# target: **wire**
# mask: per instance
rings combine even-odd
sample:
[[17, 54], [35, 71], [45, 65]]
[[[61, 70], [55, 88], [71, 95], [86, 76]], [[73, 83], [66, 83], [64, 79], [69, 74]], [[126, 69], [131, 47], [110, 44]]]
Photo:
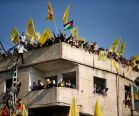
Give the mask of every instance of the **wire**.
[[5, 40], [1, 38], [0, 39], [1, 40], [11, 46], [14, 46]]

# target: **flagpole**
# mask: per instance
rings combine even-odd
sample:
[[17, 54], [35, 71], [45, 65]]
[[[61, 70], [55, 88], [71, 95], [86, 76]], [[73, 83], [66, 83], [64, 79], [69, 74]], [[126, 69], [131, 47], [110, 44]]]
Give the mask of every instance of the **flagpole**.
[[57, 33], [58, 33], [57, 24], [56, 26], [55, 18], [54, 20], [54, 25], [56, 29]]

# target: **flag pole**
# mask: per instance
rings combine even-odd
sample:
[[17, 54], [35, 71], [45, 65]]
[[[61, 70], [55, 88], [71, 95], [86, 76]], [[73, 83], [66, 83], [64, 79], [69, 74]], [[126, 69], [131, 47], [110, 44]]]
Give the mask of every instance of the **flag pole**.
[[56, 26], [55, 18], [54, 21], [54, 25], [57, 32], [58, 34], [57, 24]]

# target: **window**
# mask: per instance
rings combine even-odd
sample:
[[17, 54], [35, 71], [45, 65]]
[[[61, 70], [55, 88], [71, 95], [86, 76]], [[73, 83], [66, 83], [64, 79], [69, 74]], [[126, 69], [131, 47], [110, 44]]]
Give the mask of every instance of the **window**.
[[6, 79], [6, 90], [11, 88], [12, 84], [12, 79], [8, 79], [7, 81]]
[[125, 101], [124, 99], [125, 103], [125, 107], [128, 107], [126, 106], [130, 107], [131, 105], [131, 87], [127, 86], [124, 87], [125, 91]]
[[76, 71], [73, 72], [63, 73], [63, 81], [64, 79], [65, 83], [69, 83], [69, 80], [71, 84], [71, 88], [76, 88]]
[[97, 77], [94, 77], [94, 93], [97, 93], [103, 95], [107, 95], [108, 88], [106, 88], [106, 79], [101, 78]]
[[138, 87], [139, 85], [139, 78], [138, 76], [135, 80], [135, 83]]

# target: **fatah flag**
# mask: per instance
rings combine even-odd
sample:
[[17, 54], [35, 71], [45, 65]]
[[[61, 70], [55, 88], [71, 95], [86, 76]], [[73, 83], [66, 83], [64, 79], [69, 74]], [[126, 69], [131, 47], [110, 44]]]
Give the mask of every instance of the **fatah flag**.
[[65, 11], [63, 17], [63, 21], [65, 25], [68, 21], [68, 16], [70, 5], [68, 5]]
[[119, 51], [118, 55], [123, 56], [124, 52], [124, 50], [126, 42], [123, 42], [120, 47], [119, 50]]
[[76, 27], [72, 29], [71, 32], [73, 37], [77, 39], [78, 39], [79, 35], [78, 34], [78, 27]]
[[94, 116], [102, 116], [102, 113], [100, 104], [98, 98], [95, 105], [95, 109]]
[[108, 52], [106, 51], [100, 51], [99, 53], [98, 60], [102, 61], [106, 61]]
[[74, 96], [72, 100], [72, 101], [69, 112], [68, 116], [79, 116], [79, 113], [76, 100]]
[[48, 0], [48, 15], [46, 19], [50, 21], [54, 21], [54, 15], [50, 2], [50, 0]]
[[40, 37], [38, 41], [39, 42], [41, 46], [45, 44], [47, 40], [49, 40], [51, 37], [51, 33], [49, 29], [50, 28], [46, 28], [46, 29], [42, 35]]
[[120, 69], [120, 67], [118, 62], [113, 59], [110, 61], [112, 61], [112, 65], [118, 72]]
[[117, 51], [117, 49], [121, 40], [121, 38], [119, 38], [115, 40], [109, 49], [109, 51], [114, 52], [116, 53]]
[[139, 55], [138, 55], [136, 56], [135, 56], [131, 58], [131, 62], [130, 62], [133, 67], [138, 66], [139, 66]]
[[23, 105], [22, 101], [19, 101], [17, 108], [17, 115], [26, 116], [28, 116], [28, 113], [26, 109], [24, 103]]
[[37, 38], [37, 33], [36, 35], [35, 27], [33, 21], [33, 20], [34, 19], [30, 18], [27, 23], [26, 26], [26, 35], [28, 39], [32, 39], [33, 37], [33, 39]]
[[17, 29], [16, 28], [16, 27], [12, 29], [10, 36], [10, 40], [14, 43], [15, 43], [15, 44], [19, 42], [19, 33]]
[[64, 31], [69, 30], [73, 28], [73, 20], [64, 25]]

